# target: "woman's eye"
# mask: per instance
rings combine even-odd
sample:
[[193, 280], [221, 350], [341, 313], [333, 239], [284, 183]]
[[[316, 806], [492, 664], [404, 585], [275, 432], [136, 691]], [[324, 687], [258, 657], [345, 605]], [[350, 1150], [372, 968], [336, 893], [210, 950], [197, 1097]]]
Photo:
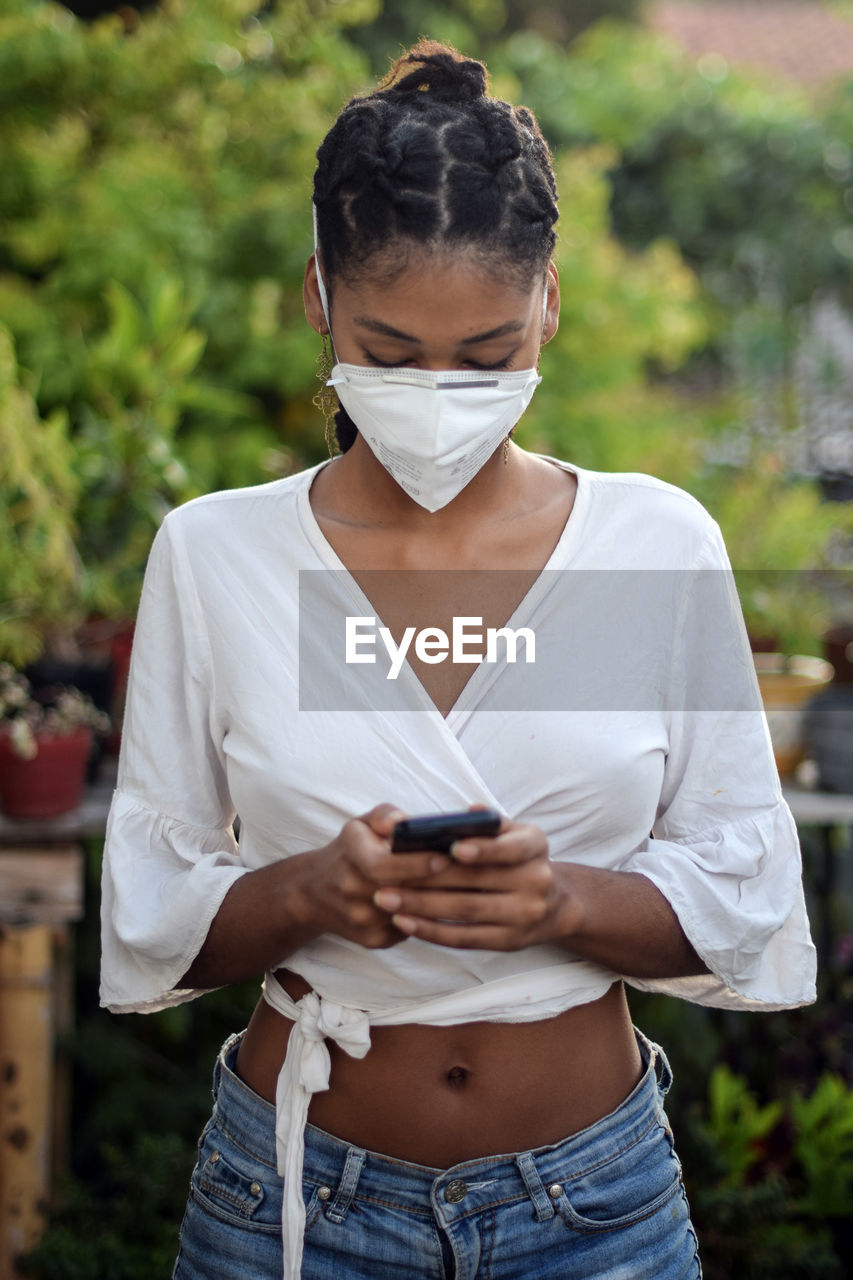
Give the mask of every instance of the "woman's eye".
[[[464, 362], [464, 366], [477, 371], [494, 371], [509, 368], [513, 364], [511, 355], [500, 361], [492, 363], [477, 362], [469, 359]], [[366, 360], [372, 365], [382, 368], [394, 368], [403, 367], [411, 361], [407, 360], [383, 361], [365, 349], [364, 354]]]
[[364, 354], [366, 359], [371, 364], [381, 368], [395, 368], [402, 367], [408, 361], [383, 361], [373, 355], [365, 349]]
[[501, 361], [488, 364], [471, 361], [466, 362], [474, 369], [484, 371], [494, 371], [504, 369], [511, 367], [512, 361], [511, 357], [507, 357]]

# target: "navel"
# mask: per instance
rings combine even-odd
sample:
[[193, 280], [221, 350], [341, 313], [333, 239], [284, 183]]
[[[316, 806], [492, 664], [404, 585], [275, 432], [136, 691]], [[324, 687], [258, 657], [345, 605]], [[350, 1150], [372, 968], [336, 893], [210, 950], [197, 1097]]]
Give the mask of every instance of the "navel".
[[460, 1088], [465, 1084], [470, 1074], [469, 1070], [462, 1066], [457, 1065], [450, 1068], [446, 1074], [446, 1078], [449, 1085], [453, 1088]]

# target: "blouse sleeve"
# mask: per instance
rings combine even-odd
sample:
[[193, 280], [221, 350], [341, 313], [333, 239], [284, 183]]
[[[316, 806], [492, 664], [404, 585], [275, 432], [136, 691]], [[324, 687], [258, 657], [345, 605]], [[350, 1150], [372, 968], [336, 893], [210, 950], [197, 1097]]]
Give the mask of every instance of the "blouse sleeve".
[[100, 1004], [114, 1012], [152, 1012], [202, 995], [198, 988], [175, 989], [175, 985], [198, 953], [227, 890], [248, 868], [242, 864], [233, 831], [234, 811], [227, 785], [221, 732], [217, 726], [211, 662], [203, 616], [174, 512], [167, 517], [154, 540], [146, 569], [134, 637], [116, 788], [108, 818], [102, 870]]
[[798, 830], [782, 792], [743, 617], [721, 531], [714, 521], [696, 568], [685, 579], [678, 639], [675, 644], [668, 753], [653, 833], [623, 862], [623, 869], [643, 874], [659, 888], [675, 911], [687, 937], [711, 974], [652, 980], [625, 977], [636, 988], [679, 996], [702, 1005], [773, 1011], [815, 1001], [816, 957], [805, 906]]

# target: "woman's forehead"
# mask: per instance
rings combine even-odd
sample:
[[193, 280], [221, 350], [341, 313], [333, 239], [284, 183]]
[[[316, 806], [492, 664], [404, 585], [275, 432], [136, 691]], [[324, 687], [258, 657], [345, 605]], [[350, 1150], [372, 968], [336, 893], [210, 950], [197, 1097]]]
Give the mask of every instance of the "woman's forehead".
[[344, 303], [348, 310], [416, 306], [447, 311], [453, 305], [469, 304], [472, 309], [497, 308], [501, 311], [526, 310], [531, 301], [539, 297], [542, 281], [539, 273], [519, 272], [505, 265], [500, 257], [490, 257], [466, 249], [448, 249], [429, 251], [419, 249], [404, 256], [368, 263], [353, 277], [344, 276], [338, 283], [338, 301]]

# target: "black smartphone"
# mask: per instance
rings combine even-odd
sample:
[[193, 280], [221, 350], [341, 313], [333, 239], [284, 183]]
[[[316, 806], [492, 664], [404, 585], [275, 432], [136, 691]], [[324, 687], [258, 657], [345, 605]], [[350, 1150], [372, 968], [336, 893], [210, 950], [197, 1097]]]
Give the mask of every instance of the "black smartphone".
[[447, 851], [455, 840], [467, 837], [493, 836], [497, 834], [501, 823], [501, 815], [493, 809], [478, 809], [418, 816], [402, 820], [395, 825], [392, 837], [392, 852], [398, 853], [425, 850]]

